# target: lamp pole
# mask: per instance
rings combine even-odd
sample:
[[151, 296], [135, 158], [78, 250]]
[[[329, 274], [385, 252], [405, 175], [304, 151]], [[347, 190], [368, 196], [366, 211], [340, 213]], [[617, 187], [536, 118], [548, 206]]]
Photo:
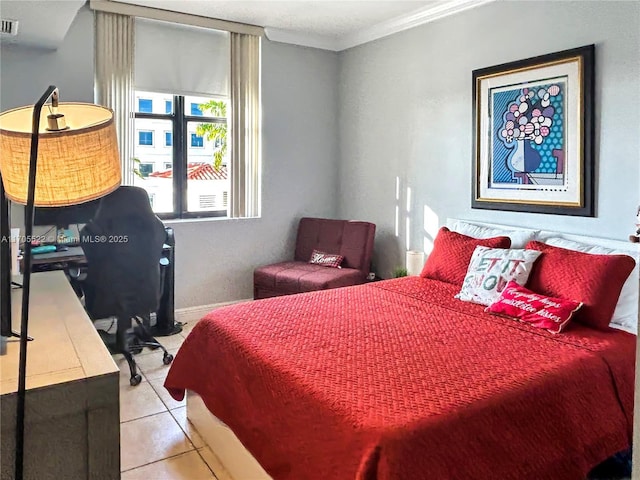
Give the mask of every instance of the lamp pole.
[[0, 304], [0, 335], [4, 337], [19, 337], [19, 334], [12, 331], [11, 325], [11, 254], [9, 242], [10, 234], [10, 207], [6, 195], [0, 174], [0, 263], [4, 266], [0, 272], [0, 294], [3, 300]]
[[24, 265], [20, 335], [19, 370], [16, 415], [15, 480], [23, 480], [24, 452], [24, 431], [25, 409], [26, 379], [27, 345], [28, 324], [29, 320], [29, 300], [32, 259], [32, 249], [31, 240], [33, 236], [33, 226], [39, 133], [41, 110], [45, 103], [51, 98], [53, 107], [58, 107], [58, 88], [50, 85], [45, 92], [34, 106], [32, 120], [32, 126], [27, 201], [25, 209], [25, 220]]

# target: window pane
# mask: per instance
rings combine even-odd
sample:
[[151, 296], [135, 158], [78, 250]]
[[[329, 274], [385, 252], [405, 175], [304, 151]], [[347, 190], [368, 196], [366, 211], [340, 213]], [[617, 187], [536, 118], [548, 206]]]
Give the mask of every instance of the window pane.
[[199, 107], [199, 104], [197, 103], [191, 103], [191, 109], [190, 114], [193, 115], [197, 116], [201, 116], [203, 115], [202, 111]]
[[168, 147], [172, 146], [172, 132], [167, 131], [166, 133], [165, 131], [165, 146]]
[[152, 163], [140, 163], [139, 167], [139, 171], [142, 176], [146, 178], [150, 174], [154, 172], [154, 164]]
[[198, 136], [195, 132], [190, 134], [191, 140], [191, 147], [198, 148], [203, 148], [204, 146], [204, 140], [202, 136]]
[[173, 104], [172, 100], [165, 100], [165, 113], [167, 114], [171, 114], [173, 111]]
[[[222, 145], [226, 144], [226, 124], [188, 122], [188, 129], [192, 143], [194, 138], [201, 139], [202, 145], [198, 148], [189, 148], [187, 154], [187, 211], [192, 212], [215, 211], [226, 211], [228, 207], [230, 185], [226, 160], [226, 150], [222, 152]], [[216, 159], [220, 159], [220, 166], [215, 168]], [[220, 147], [215, 147], [217, 137]]]
[[153, 102], [151, 99], [147, 99], [139, 98], [138, 101], [138, 112], [145, 113], [152, 113], [153, 111]]
[[[135, 118], [135, 124], [138, 140], [134, 148], [135, 168], [140, 174], [134, 176], [134, 185], [144, 188], [148, 192], [154, 213], [168, 213], [174, 211], [173, 198], [173, 177], [172, 173], [173, 157], [173, 149], [164, 147], [168, 137], [172, 142], [173, 133], [171, 121], [142, 118]], [[157, 142], [153, 141], [157, 138], [162, 139]]]
[[153, 131], [145, 130], [139, 130], [138, 133], [138, 145], [145, 146], [153, 146]]
[[227, 100], [223, 98], [217, 98], [194, 96], [185, 96], [185, 115], [219, 117], [226, 117], [226, 106]]

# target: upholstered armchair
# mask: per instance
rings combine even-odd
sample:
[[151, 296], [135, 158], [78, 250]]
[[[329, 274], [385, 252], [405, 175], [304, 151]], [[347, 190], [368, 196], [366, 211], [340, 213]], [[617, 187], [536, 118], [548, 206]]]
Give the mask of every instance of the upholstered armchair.
[[[338, 220], [305, 217], [301, 219], [298, 227], [296, 245], [293, 260], [259, 267], [254, 270], [254, 298], [257, 299], [360, 284], [365, 282], [369, 273], [374, 241], [375, 225], [370, 222]], [[338, 254], [344, 257], [340, 269], [309, 263], [313, 250], [317, 250], [331, 254]]]

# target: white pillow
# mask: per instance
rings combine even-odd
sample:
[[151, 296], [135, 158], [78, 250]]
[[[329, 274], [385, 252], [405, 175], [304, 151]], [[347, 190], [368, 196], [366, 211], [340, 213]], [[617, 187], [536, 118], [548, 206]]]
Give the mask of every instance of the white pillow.
[[511, 240], [511, 248], [521, 249], [525, 247], [528, 242], [535, 239], [540, 231], [529, 229], [514, 229], [512, 230], [488, 227], [474, 224], [459, 220], [455, 220], [449, 227], [450, 230], [475, 238], [481, 239], [499, 236], [508, 236]]
[[474, 251], [461, 290], [455, 297], [461, 300], [482, 304], [488, 306], [495, 302], [500, 296], [500, 294], [511, 280], [522, 286], [526, 284], [535, 261], [543, 253], [536, 250], [490, 248], [482, 246], [477, 246]]
[[631, 248], [629, 250], [617, 249], [612, 249], [596, 245], [591, 245], [570, 240], [560, 237], [550, 237], [543, 240], [549, 245], [586, 253], [603, 255], [620, 254], [630, 255], [636, 262], [634, 269], [625, 282], [621, 291], [610, 325], [610, 327], [617, 328], [632, 333], [637, 334], [639, 290], [639, 264], [638, 251]]

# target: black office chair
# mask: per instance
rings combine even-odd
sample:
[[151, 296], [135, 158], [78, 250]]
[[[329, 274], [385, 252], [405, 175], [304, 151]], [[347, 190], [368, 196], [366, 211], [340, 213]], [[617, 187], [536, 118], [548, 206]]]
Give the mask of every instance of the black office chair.
[[[83, 287], [85, 295], [85, 307], [90, 317], [94, 320], [116, 316], [117, 320], [117, 331], [114, 337], [101, 330], [101, 335], [112, 352], [124, 354], [131, 372], [130, 385], [135, 386], [142, 381], [132, 354], [139, 353], [143, 347], [160, 348], [164, 351], [163, 363], [169, 365], [174, 357], [149, 333], [150, 313], [158, 310], [161, 292], [161, 282], [160, 263], [164, 241], [166, 236], [163, 224], [152, 211], [146, 190], [138, 187], [122, 186], [103, 198], [93, 220], [82, 229], [80, 236], [88, 267]], [[137, 326], [132, 330], [132, 320], [136, 320]]]

